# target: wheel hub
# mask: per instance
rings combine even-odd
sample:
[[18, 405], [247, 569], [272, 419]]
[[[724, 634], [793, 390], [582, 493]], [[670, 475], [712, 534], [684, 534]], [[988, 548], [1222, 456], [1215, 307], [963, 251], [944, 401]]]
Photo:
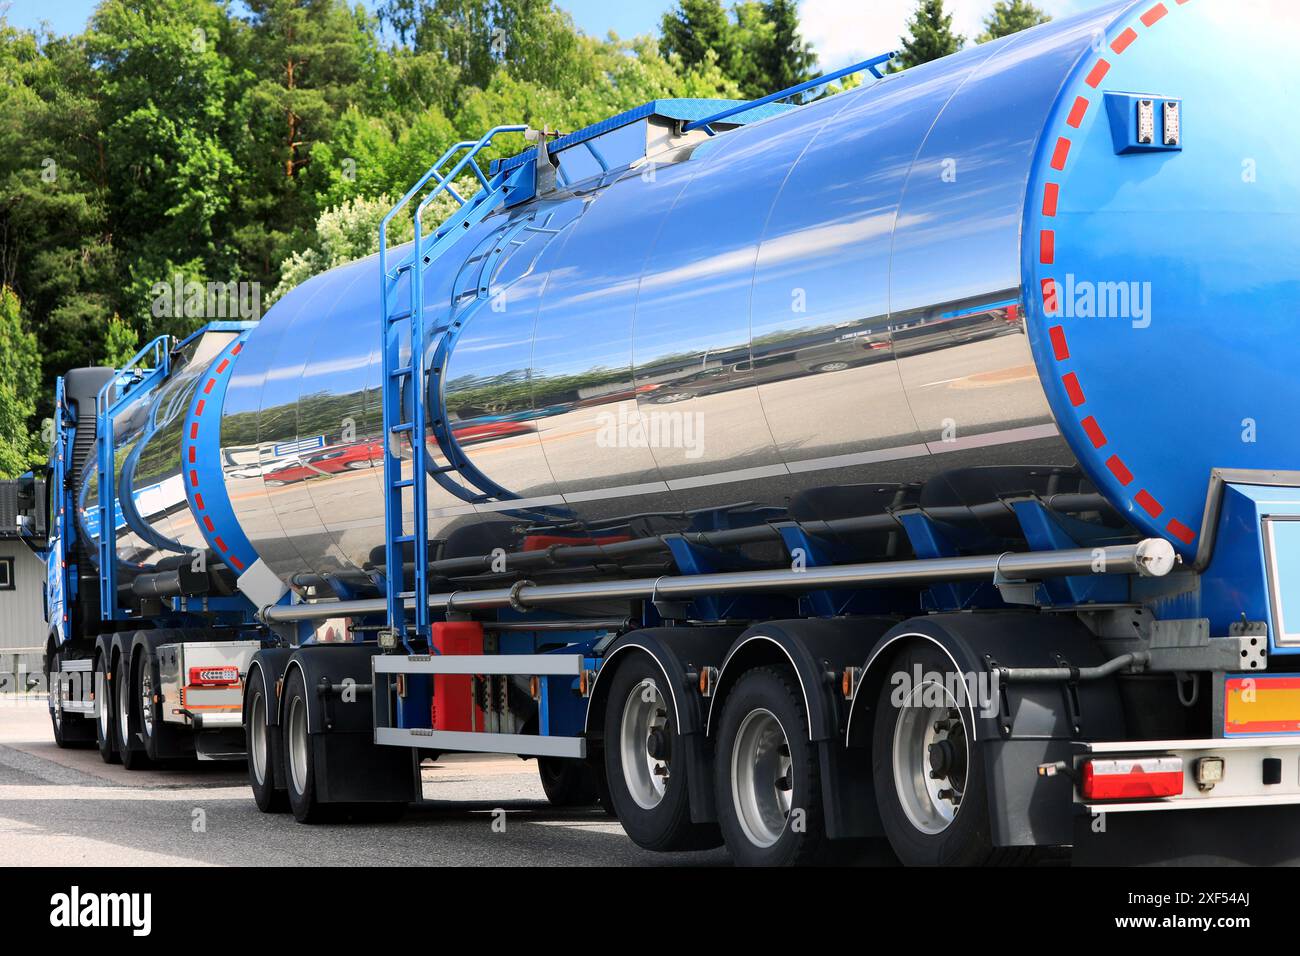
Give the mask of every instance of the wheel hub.
[[792, 808], [793, 798], [792, 760], [788, 739], [778, 718], [768, 709], [757, 708], [746, 715], [738, 728], [731, 756], [731, 788], [737, 818], [747, 838], [756, 846], [769, 847], [776, 843], [785, 831]]
[[668, 727], [668, 713], [666, 704], [653, 679], [647, 678], [633, 686], [624, 704], [618, 742], [620, 758], [627, 790], [635, 802], [644, 809], [653, 809], [663, 800], [670, 775], [671, 733]]
[[[923, 833], [938, 834], [947, 829], [956, 817], [964, 794], [969, 763], [969, 745], [960, 711], [948, 690], [937, 683], [930, 682], [914, 689], [898, 712], [892, 750], [893, 774], [902, 809], [914, 827]], [[930, 706], [922, 701], [944, 701], [937, 706]]]

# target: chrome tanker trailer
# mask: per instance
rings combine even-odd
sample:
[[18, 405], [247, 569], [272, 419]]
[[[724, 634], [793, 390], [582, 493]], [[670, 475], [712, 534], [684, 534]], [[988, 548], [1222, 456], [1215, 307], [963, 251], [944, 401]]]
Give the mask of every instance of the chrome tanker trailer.
[[[882, 835], [905, 863], [1011, 860], [1123, 831], [1126, 819], [1177, 820], [1201, 847], [1211, 811], [1300, 803], [1299, 622], [1300, 477], [1296, 327], [1300, 223], [1300, 127], [1284, 107], [1300, 76], [1292, 45], [1300, 12], [1282, 0], [1118, 2], [900, 73], [881, 75], [888, 53], [861, 65], [862, 86], [796, 107], [803, 86], [749, 103], [663, 99], [564, 136], [507, 125], [448, 150], [384, 221], [380, 254], [307, 280], [254, 324], [217, 323], [101, 375], [97, 400], [61, 401], [63, 431], [50, 485], [52, 710], [60, 737], [95, 731], [107, 760], [246, 754], [257, 805], [309, 820], [399, 809], [422, 796], [419, 759], [450, 751], [536, 756], [552, 800], [602, 802], [640, 846], [661, 849], [725, 844], [742, 863], [804, 862]], [[389, 249], [389, 220], [415, 213], [415, 242]], [[523, 152], [482, 166], [482, 150], [523, 135]], [[429, 202], [447, 192], [460, 203], [450, 220], [428, 223]], [[99, 598], [65, 619], [73, 584]], [[482, 185], [472, 197], [454, 190], [467, 174]]]

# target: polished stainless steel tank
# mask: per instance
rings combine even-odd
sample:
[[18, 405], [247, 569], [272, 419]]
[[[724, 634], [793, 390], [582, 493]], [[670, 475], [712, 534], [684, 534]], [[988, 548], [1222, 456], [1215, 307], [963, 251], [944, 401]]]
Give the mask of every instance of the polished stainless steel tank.
[[[916, 502], [923, 490], [907, 486], [968, 466], [992, 464], [1065, 471], [1063, 490], [1077, 490], [1073, 455], [1059, 436], [1031, 355], [1023, 323], [1020, 233], [1032, 157], [1067, 74], [1124, 3], [984, 46], [711, 138], [696, 138], [486, 219], [431, 268], [425, 297], [431, 356], [439, 336], [458, 336], [436, 380], [457, 441], [479, 475], [429, 485], [429, 529], [446, 554], [537, 546], [574, 537], [607, 541], [684, 529], [699, 530], [845, 510], [831, 489], [865, 482], [880, 486], [858, 497], [863, 510]], [[383, 511], [377, 263], [373, 257], [311, 279], [269, 310], [237, 364], [222, 410], [225, 480], [238, 520], [260, 557], [280, 575], [365, 571], [382, 562]], [[960, 500], [968, 492], [950, 486], [927, 493]], [[489, 306], [474, 293], [491, 288]]]

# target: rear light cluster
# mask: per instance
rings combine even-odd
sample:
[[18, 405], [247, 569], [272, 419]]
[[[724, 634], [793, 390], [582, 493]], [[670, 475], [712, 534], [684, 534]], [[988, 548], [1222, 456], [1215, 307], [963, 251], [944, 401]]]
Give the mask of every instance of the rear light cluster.
[[189, 671], [189, 685], [197, 687], [230, 686], [238, 684], [240, 680], [240, 672], [236, 666], [223, 666], [219, 667], [192, 667]]
[[1181, 757], [1094, 759], [1084, 762], [1082, 769], [1082, 792], [1084, 799], [1092, 801], [1117, 800], [1137, 800], [1179, 796], [1184, 790], [1184, 765]]

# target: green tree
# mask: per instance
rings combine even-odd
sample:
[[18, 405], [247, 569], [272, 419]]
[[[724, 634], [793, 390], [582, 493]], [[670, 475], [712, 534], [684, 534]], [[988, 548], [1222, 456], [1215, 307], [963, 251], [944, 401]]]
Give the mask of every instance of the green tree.
[[984, 20], [984, 30], [977, 38], [977, 44], [1008, 36], [1050, 21], [1052, 17], [1027, 0], [996, 0], [992, 11]]
[[99, 364], [121, 369], [139, 352], [139, 335], [126, 321], [116, 314], [110, 320], [105, 334], [104, 353]]
[[38, 464], [43, 457], [38, 436], [32, 433], [31, 424], [36, 411], [36, 400], [40, 387], [40, 364], [36, 337], [27, 328], [22, 318], [19, 298], [7, 285], [0, 288], [0, 477], [13, 478]]
[[901, 39], [902, 47], [897, 60], [899, 68], [907, 69], [958, 52], [965, 43], [965, 38], [952, 30], [952, 15], [946, 11], [943, 0], [918, 0], [917, 6], [908, 23], [908, 35]]
[[665, 57], [676, 57], [688, 70], [701, 68], [710, 54], [723, 73], [737, 82], [744, 97], [754, 99], [812, 78], [816, 57], [799, 32], [797, 4], [788, 0], [744, 0], [735, 4], [729, 17], [720, 0], [681, 0], [677, 7], [664, 14], [661, 22], [662, 50]]

